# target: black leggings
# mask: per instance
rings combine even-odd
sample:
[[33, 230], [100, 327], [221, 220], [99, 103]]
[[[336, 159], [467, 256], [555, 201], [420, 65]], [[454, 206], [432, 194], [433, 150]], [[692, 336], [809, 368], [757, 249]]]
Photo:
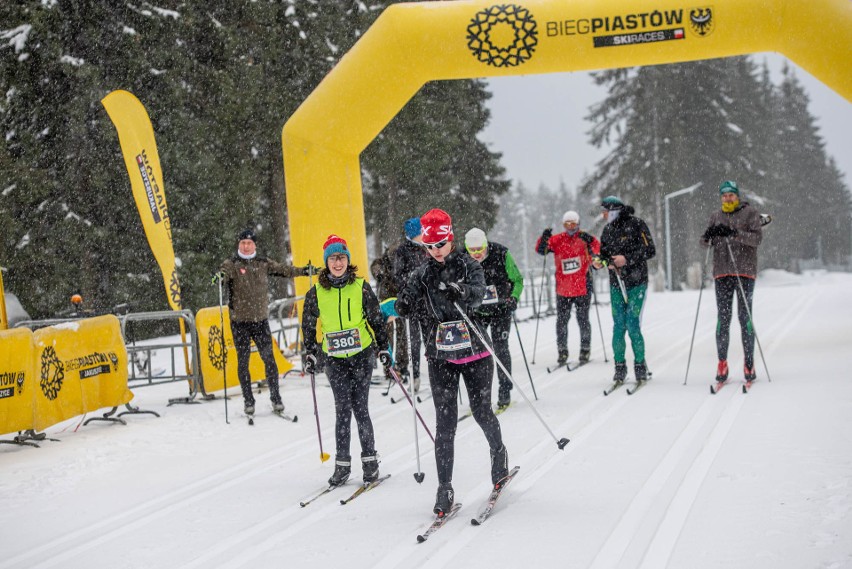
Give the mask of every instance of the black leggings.
[[336, 418], [336, 452], [338, 457], [350, 457], [351, 421], [353, 414], [358, 428], [360, 442], [363, 455], [375, 454], [374, 431], [368, 408], [368, 401], [373, 364], [373, 348], [369, 347], [361, 352], [349, 358], [328, 357], [325, 371], [330, 383], [335, 400]]
[[438, 479], [439, 483], [449, 483], [452, 479], [454, 456], [454, 439], [458, 422], [458, 402], [459, 376], [463, 376], [474, 419], [482, 429], [492, 451], [498, 451], [502, 446], [502, 437], [499, 422], [491, 407], [491, 395], [493, 371], [493, 362], [491, 356], [468, 363], [456, 364], [428, 358], [429, 379], [436, 412], [436, 424], [435, 447]]
[[571, 306], [575, 306], [578, 323], [580, 330], [580, 340], [581, 350], [586, 350], [590, 349], [591, 341], [591, 326], [589, 318], [590, 300], [590, 292], [584, 296], [572, 297], [565, 297], [557, 295], [557, 320], [556, 318], [557, 346], [559, 352], [568, 352], [568, 325], [571, 315]]
[[[717, 351], [719, 360], [727, 360], [729, 342], [733, 308], [733, 299], [735, 292], [737, 297], [738, 315], [740, 324], [745, 366], [753, 369], [754, 361], [754, 347], [755, 339], [753, 326], [748, 314], [751, 310], [755, 280], [750, 278], [730, 276], [715, 278], [715, 287], [718, 316], [716, 335]], [[742, 285], [746, 298], [746, 302], [743, 301], [738, 279]]]
[[[490, 336], [492, 340], [492, 346], [497, 357], [511, 375], [512, 368], [511, 355], [509, 345], [509, 339], [512, 322], [512, 315], [483, 319], [482, 331], [485, 333], [490, 326]], [[496, 363], [499, 382], [499, 399], [504, 400], [509, 399], [509, 394], [513, 386], [512, 381], [500, 367]]]
[[281, 403], [278, 379], [278, 371], [273, 352], [271, 332], [268, 320], [257, 322], [246, 322], [232, 321], [231, 326], [237, 357], [238, 376], [244, 400], [247, 405], [255, 405], [255, 400], [252, 392], [249, 365], [251, 350], [251, 341], [253, 340], [265, 367], [266, 378], [269, 388], [272, 403]]

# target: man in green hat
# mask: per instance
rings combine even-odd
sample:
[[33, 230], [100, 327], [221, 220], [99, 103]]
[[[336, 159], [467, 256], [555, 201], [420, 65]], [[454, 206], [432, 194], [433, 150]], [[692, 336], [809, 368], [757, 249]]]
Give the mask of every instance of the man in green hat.
[[727, 180], [719, 185], [721, 208], [711, 215], [708, 226], [701, 239], [702, 247], [713, 247], [713, 269], [718, 315], [716, 338], [718, 360], [716, 382], [725, 382], [729, 376], [727, 356], [733, 308], [733, 297], [736, 292], [744, 358], [744, 376], [747, 381], [753, 381], [756, 377], [754, 362], [754, 347], [755, 339], [753, 325], [750, 318], [754, 287], [757, 274], [757, 249], [762, 239], [760, 215], [749, 203], [740, 201], [740, 189], [735, 181]]

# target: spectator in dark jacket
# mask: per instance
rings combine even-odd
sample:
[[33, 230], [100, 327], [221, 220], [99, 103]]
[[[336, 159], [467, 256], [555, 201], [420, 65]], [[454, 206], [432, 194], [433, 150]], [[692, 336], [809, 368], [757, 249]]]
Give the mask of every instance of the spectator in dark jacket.
[[278, 370], [273, 353], [271, 331], [268, 320], [268, 276], [288, 277], [307, 276], [314, 266], [295, 267], [279, 263], [257, 253], [257, 234], [251, 229], [246, 229], [239, 234], [237, 252], [233, 257], [223, 262], [216, 277], [223, 279], [229, 293], [228, 306], [238, 365], [238, 376], [244, 400], [246, 415], [253, 415], [256, 402], [252, 393], [249, 367], [252, 340], [265, 366], [265, 372], [274, 412], [284, 411], [278, 383]]
[[[421, 243], [422, 242], [420, 217], [414, 217], [405, 221], [404, 225], [405, 239], [395, 250], [393, 256], [393, 273], [397, 291], [403, 290], [414, 271], [428, 260], [429, 256]], [[410, 329], [410, 343], [408, 353], [411, 361], [413, 378], [415, 390], [419, 390], [420, 380], [420, 357], [423, 331], [418, 319], [414, 317], [405, 318]], [[404, 328], [405, 321], [399, 321], [398, 325]], [[400, 343], [398, 339], [398, 347]]]
[[736, 292], [744, 358], [744, 376], [747, 381], [755, 380], [756, 376], [754, 365], [754, 328], [750, 316], [757, 269], [757, 249], [762, 239], [760, 215], [748, 202], [740, 202], [739, 189], [735, 181], [724, 181], [720, 186], [721, 208], [711, 215], [708, 226], [701, 239], [702, 247], [713, 247], [713, 268], [718, 316], [716, 339], [718, 359], [716, 381], [726, 381], [728, 377], [727, 355], [733, 307], [733, 297]]
[[614, 323], [613, 330], [613, 346], [615, 367], [614, 382], [624, 382], [627, 374], [625, 332], [629, 335], [634, 358], [634, 370], [637, 381], [646, 381], [648, 376], [645, 354], [644, 339], [641, 330], [641, 315], [646, 297], [648, 278], [647, 261], [655, 256], [655, 246], [646, 223], [633, 215], [635, 210], [613, 195], [602, 199], [603, 216], [607, 223], [601, 236], [600, 256], [594, 263], [595, 269], [606, 265], [610, 271], [610, 288], [611, 306]]

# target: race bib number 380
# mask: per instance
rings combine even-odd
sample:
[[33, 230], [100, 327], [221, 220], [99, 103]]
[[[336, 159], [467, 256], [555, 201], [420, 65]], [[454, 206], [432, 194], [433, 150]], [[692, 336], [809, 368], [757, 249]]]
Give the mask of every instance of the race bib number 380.
[[345, 330], [327, 333], [326, 337], [328, 349], [328, 354], [332, 356], [341, 356], [359, 352], [362, 349], [359, 329], [355, 328]]
[[438, 325], [436, 336], [436, 346], [439, 351], [455, 351], [471, 347], [471, 340], [469, 331], [465, 322], [461, 321], [443, 322]]

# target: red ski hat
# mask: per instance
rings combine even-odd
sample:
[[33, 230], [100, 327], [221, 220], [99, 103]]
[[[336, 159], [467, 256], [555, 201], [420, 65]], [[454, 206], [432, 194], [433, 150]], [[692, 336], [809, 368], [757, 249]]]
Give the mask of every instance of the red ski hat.
[[332, 234], [327, 239], [323, 246], [323, 250], [324, 264], [327, 264], [328, 258], [333, 254], [342, 253], [346, 255], [351, 263], [351, 256], [347, 244], [345, 240], [336, 235]]
[[435, 244], [444, 241], [453, 241], [453, 233], [451, 217], [445, 211], [438, 209], [432, 209], [422, 216], [420, 219], [422, 231], [422, 242], [425, 244]]

